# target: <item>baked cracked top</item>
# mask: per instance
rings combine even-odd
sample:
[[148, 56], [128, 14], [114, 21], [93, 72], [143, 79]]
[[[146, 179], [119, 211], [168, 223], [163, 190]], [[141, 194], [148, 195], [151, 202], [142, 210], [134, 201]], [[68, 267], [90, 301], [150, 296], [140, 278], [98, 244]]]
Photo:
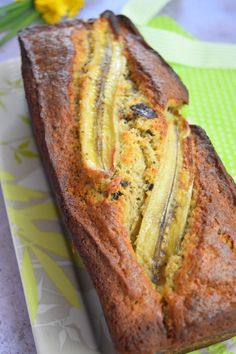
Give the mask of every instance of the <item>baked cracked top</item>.
[[[109, 203], [119, 210], [120, 222], [125, 228], [138, 260], [153, 283], [161, 286], [169, 276], [165, 273], [165, 269], [172, 270], [178, 260], [175, 256], [178, 253], [185, 228], [192, 195], [193, 179], [193, 145], [188, 123], [177, 113], [177, 106], [186, 99], [186, 91], [184, 87], [168, 66], [154, 53], [147, 53], [144, 44], [140, 44], [140, 48], [131, 49], [132, 34], [119, 34], [118, 22], [111, 21], [109, 16], [106, 14], [98, 20], [84, 26], [74, 40], [79, 43], [78, 50], [73, 70], [73, 99], [71, 105], [77, 123], [74, 128], [79, 142], [78, 156], [85, 180], [84, 190], [87, 203]], [[153, 65], [160, 66], [159, 72], [154, 76], [150, 70], [143, 70], [139, 66], [144, 66], [147, 59], [154, 61]], [[166, 87], [172, 83], [177, 83], [181, 90], [177, 92]], [[158, 89], [149, 95], [152, 85]], [[142, 79], [138, 73], [142, 70]], [[129, 54], [133, 59], [129, 61]]]

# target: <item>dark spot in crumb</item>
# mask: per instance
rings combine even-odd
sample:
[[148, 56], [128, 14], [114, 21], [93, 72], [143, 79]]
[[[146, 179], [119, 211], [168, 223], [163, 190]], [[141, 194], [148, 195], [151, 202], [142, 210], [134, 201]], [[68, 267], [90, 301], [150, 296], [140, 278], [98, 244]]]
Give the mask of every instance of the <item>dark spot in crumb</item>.
[[120, 183], [122, 187], [127, 187], [129, 184], [130, 183], [126, 180], [121, 180]]
[[130, 106], [130, 108], [134, 113], [135, 115], [142, 116], [149, 119], [152, 119], [157, 117], [157, 114], [153, 109], [142, 103], [141, 103], [139, 104], [138, 104]]
[[146, 133], [152, 136], [154, 136], [154, 135], [150, 129], [148, 129], [147, 131], [146, 129]]
[[151, 190], [153, 189], [154, 185], [152, 182], [150, 185], [149, 183], [148, 190], [152, 191]]
[[118, 200], [121, 195], [123, 195], [120, 191], [116, 191], [118, 192], [112, 193], [112, 199], [114, 200]]

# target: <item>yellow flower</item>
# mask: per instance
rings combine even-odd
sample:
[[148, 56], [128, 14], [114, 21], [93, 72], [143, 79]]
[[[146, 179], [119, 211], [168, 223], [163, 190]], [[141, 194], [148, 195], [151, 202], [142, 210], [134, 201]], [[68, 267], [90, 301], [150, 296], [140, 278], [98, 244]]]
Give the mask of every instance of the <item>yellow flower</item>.
[[77, 13], [83, 6], [84, 4], [84, 0], [67, 0], [66, 2], [68, 5], [68, 16], [70, 17], [74, 17]]
[[84, 0], [35, 0], [35, 6], [36, 10], [40, 13], [45, 21], [51, 24], [54, 24], [60, 21], [62, 17], [68, 16], [71, 17], [75, 16], [76, 14], [79, 10], [84, 4]]

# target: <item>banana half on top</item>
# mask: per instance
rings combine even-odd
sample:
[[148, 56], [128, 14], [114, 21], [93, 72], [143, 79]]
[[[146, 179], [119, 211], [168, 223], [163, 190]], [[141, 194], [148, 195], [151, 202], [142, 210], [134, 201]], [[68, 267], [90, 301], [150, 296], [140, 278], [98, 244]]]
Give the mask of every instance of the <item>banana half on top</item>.
[[99, 19], [83, 22], [78, 20], [53, 26], [36, 27], [23, 30], [19, 36], [22, 55], [22, 69], [26, 95], [33, 123], [35, 138], [65, 223], [78, 248], [99, 295], [114, 344], [119, 353], [183, 353], [233, 336], [236, 331], [236, 189], [232, 179], [227, 173], [203, 130], [196, 126], [190, 126], [179, 112], [179, 107], [188, 102], [187, 90], [179, 78], [161, 56], [149, 47], [130, 21], [125, 16], [117, 16], [107, 10]]

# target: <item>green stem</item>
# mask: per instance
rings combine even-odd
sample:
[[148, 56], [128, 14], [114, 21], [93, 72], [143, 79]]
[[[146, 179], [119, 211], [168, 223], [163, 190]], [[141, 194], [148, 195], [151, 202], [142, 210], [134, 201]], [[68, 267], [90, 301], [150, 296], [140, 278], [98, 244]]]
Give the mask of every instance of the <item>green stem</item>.
[[13, 29], [15, 24], [16, 23], [17, 23], [20, 18], [21, 17], [25, 14], [26, 10], [33, 8], [30, 3], [25, 3], [23, 7], [23, 5], [20, 5], [22, 6], [9, 13], [0, 17], [0, 31], [4, 31], [8, 29]]
[[41, 17], [37, 11], [32, 11], [28, 16], [23, 18], [22, 20], [18, 22], [14, 29], [8, 32], [5, 36], [0, 39], [0, 46], [1, 46], [16, 35], [17, 35], [17, 32], [23, 28], [28, 26]]
[[11, 3], [7, 5], [0, 7], [0, 14], [4, 14], [22, 7], [23, 5], [24, 7], [26, 3], [27, 4], [31, 6], [33, 5], [33, 0], [23, 0], [25, 1], [20, 1]]

